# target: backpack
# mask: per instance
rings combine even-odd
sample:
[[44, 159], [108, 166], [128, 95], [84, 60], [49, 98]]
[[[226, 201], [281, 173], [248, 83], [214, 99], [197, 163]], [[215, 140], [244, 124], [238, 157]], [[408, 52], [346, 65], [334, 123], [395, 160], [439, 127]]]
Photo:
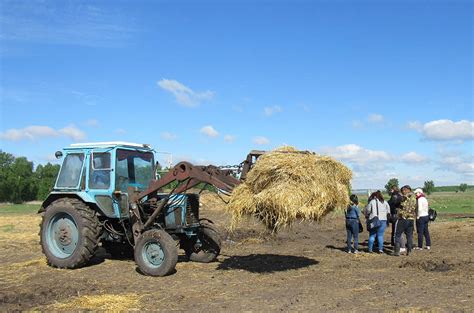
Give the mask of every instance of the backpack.
[[429, 221], [435, 221], [435, 220], [437, 216], [437, 211], [431, 208], [429, 208], [428, 213]]

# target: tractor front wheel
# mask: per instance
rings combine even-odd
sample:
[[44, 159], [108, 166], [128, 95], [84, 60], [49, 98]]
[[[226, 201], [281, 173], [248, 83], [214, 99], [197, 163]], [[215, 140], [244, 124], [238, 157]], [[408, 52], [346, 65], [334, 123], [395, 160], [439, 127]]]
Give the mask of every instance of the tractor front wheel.
[[209, 263], [215, 260], [219, 254], [221, 249], [221, 238], [216, 228], [208, 223], [202, 223], [198, 232], [197, 239], [193, 242], [188, 244], [185, 250], [186, 254], [190, 261], [198, 262], [203, 263]]
[[142, 273], [151, 276], [165, 276], [170, 274], [174, 271], [178, 258], [178, 253], [176, 243], [172, 237], [164, 230], [153, 229], [144, 232], [136, 242], [134, 254], [136, 263]]
[[85, 265], [92, 258], [98, 247], [100, 232], [100, 225], [97, 217], [94, 211], [83, 202], [77, 199], [69, 198], [57, 199], [49, 205], [46, 209], [40, 225], [40, 243], [49, 265], [60, 268], [77, 268]]

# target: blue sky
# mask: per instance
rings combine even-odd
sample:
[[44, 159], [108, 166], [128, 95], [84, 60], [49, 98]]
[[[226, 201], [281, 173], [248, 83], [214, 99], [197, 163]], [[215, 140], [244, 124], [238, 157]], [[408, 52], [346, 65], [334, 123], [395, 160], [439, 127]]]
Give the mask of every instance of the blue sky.
[[271, 149], [286, 144], [336, 157], [354, 170], [353, 187], [358, 188], [380, 188], [392, 177], [398, 177], [402, 184], [420, 185], [426, 180], [434, 180], [436, 185], [474, 183], [473, 38], [473, 3], [469, 1], [132, 1], [1, 1], [0, 34], [0, 149], [18, 156], [26, 156], [37, 164], [52, 161], [55, 151], [74, 142], [107, 141], [117, 140], [150, 143], [159, 151], [172, 153], [174, 162], [185, 159], [197, 163], [238, 164], [251, 149]]

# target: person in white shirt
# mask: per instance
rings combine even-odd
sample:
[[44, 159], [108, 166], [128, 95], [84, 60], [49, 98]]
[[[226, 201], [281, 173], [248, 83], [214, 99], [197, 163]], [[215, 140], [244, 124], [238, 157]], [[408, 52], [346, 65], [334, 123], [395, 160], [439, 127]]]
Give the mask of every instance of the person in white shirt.
[[423, 237], [425, 237], [426, 245], [426, 249], [430, 249], [431, 245], [431, 241], [428, 227], [429, 223], [429, 213], [428, 215], [429, 206], [428, 202], [424, 194], [422, 189], [418, 188], [414, 191], [417, 199], [417, 205], [416, 226], [418, 238], [418, 246], [415, 250], [422, 250], [423, 246]]

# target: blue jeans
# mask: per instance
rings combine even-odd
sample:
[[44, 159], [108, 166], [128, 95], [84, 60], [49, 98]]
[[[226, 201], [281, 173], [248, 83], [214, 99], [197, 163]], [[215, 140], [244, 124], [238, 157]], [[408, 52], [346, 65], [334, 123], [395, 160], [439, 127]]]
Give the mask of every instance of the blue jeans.
[[384, 232], [386, 228], [386, 221], [382, 220], [381, 219], [382, 224], [381, 226], [375, 229], [370, 230], [369, 234], [369, 241], [368, 246], [369, 252], [372, 252], [375, 239], [376, 235], [377, 236], [378, 246], [378, 250], [381, 251], [383, 250], [384, 234]]
[[354, 250], [358, 250], [358, 246], [359, 226], [359, 221], [356, 219], [346, 219], [347, 240], [347, 251], [351, 251], [352, 247], [351, 242], [352, 242], [352, 238], [354, 238]]

